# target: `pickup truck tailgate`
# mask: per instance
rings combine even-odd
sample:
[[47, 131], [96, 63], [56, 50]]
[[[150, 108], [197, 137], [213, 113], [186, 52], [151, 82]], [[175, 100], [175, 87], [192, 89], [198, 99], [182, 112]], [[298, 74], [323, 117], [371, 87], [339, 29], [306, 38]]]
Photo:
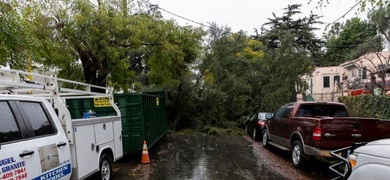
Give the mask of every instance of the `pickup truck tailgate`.
[[386, 138], [390, 137], [390, 121], [386, 120], [382, 120], [373, 118], [340, 117], [334, 118], [328, 117], [330, 118], [321, 118], [319, 123], [321, 127], [321, 139], [317, 144], [323, 149], [331, 149], [340, 148], [344, 147], [349, 146], [356, 142], [367, 142], [379, 139]]

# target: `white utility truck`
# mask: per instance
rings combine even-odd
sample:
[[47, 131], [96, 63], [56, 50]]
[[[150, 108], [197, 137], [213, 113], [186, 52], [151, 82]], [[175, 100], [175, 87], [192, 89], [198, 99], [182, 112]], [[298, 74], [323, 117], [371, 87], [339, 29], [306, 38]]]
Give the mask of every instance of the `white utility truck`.
[[[58, 78], [54, 76], [47, 76], [23, 71], [0, 69], [0, 179], [18, 180], [23, 179], [43, 180], [54, 179], [84, 179], [94, 174], [101, 179], [111, 179], [112, 171], [111, 163], [123, 157], [121, 116], [120, 111], [113, 101], [113, 94], [110, 88], [102, 87]], [[66, 99], [87, 98], [104, 99], [106, 104], [113, 107], [116, 112], [114, 116], [97, 117], [93, 116], [88, 118], [78, 119], [72, 119], [66, 105]], [[102, 93], [92, 92], [91, 88], [99, 89]], [[76, 88], [65, 88], [67, 87], [78, 87]]]

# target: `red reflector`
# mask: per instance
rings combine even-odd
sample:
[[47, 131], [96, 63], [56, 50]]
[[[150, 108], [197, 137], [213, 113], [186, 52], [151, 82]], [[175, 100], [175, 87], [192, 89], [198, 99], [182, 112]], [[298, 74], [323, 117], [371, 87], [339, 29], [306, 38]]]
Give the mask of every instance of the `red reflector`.
[[320, 141], [321, 139], [321, 128], [316, 126], [316, 127], [313, 128], [313, 130], [312, 139], [316, 141]]
[[261, 121], [258, 121], [258, 126], [264, 126], [265, 123]]

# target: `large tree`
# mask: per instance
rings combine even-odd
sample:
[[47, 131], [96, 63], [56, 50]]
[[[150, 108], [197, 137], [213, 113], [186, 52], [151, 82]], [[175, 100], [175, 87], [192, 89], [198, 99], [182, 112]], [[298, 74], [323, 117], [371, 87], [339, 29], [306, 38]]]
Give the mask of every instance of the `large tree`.
[[31, 23], [30, 19], [24, 17], [29, 17], [33, 13], [30, 6], [28, 6], [28, 3], [19, 3], [18, 1], [10, 0], [0, 2], [0, 65], [4, 65], [8, 63], [14, 68], [23, 69], [27, 69], [30, 61], [36, 54], [39, 49], [38, 42], [37, 38], [31, 33], [30, 27], [35, 25]]
[[[367, 10], [367, 5], [376, 6], [381, 6], [387, 3], [387, 1], [381, 0], [354, 0], [356, 1], [356, 5], [358, 5], [360, 11], [364, 11]], [[310, 0], [307, 2], [312, 3], [317, 3], [318, 5], [318, 7], [325, 7], [330, 3], [332, 3], [332, 1], [326, 0]], [[354, 6], [350, 8], [352, 9], [356, 7]], [[334, 1], [333, 3], [335, 3]]]
[[[219, 28], [213, 25], [209, 32], [210, 32], [212, 39], [210, 43], [210, 50], [206, 53], [205, 58], [200, 70], [205, 75], [206, 89], [212, 89], [223, 94], [226, 98], [223, 102], [226, 112], [226, 119], [235, 119], [241, 116], [251, 108], [253, 104], [246, 104], [252, 101], [255, 94], [253, 87], [249, 80], [253, 76], [257, 73], [259, 76], [261, 73], [261, 69], [257, 69], [256, 66], [263, 56], [263, 48], [262, 43], [257, 40], [248, 38], [243, 32], [231, 33], [229, 28]], [[257, 82], [261, 82], [260, 78]]]
[[368, 15], [370, 20], [375, 26], [377, 29], [379, 33], [385, 40], [388, 44], [390, 41], [390, 6], [389, 8], [390, 3], [386, 4], [385, 5], [376, 7], [371, 10]]
[[34, 15], [30, 17], [36, 26], [31, 27], [41, 46], [40, 55], [32, 59], [37, 63], [43, 64], [47, 67], [55, 67], [60, 70], [60, 74], [69, 76], [70, 68], [82, 69], [85, 82], [102, 86], [110, 85], [127, 91], [131, 84], [141, 81], [143, 85], [155, 84], [160, 85], [174, 82], [179, 83], [181, 76], [189, 72], [188, 64], [195, 60], [201, 47], [202, 30], [190, 27], [180, 27], [175, 22], [163, 20], [157, 9], [146, 1], [97, 1], [97, 3], [87, 0], [77, 0], [73, 1], [47, 1], [31, 3], [35, 8]]
[[[281, 17], [277, 17], [274, 13], [273, 18], [269, 18], [267, 22], [262, 26], [261, 30], [261, 34], [257, 34], [256, 38], [264, 42], [265, 45], [271, 50], [280, 47], [281, 43], [280, 39], [284, 34], [288, 33], [294, 36], [294, 40], [292, 44], [293, 48], [303, 48], [307, 50], [307, 54], [313, 58], [317, 58], [321, 53], [321, 48], [324, 42], [322, 40], [315, 37], [314, 31], [320, 29], [314, 25], [321, 24], [323, 23], [318, 20], [322, 17], [314, 14], [311, 14], [307, 17], [300, 18], [298, 15], [301, 14], [300, 8], [302, 5], [297, 4], [293, 4], [284, 9], [285, 11]], [[298, 16], [298, 19], [293, 19]]]
[[[171, 111], [175, 114], [173, 126], [177, 129], [188, 127], [195, 128], [201, 130], [206, 130], [210, 127], [214, 126], [222, 128], [228, 127], [231, 124], [237, 123], [237, 121], [242, 115], [247, 115], [253, 111], [258, 111], [261, 105], [259, 102], [262, 97], [260, 85], [263, 83], [263, 70], [264, 62], [261, 60], [264, 55], [262, 42], [247, 37], [243, 32], [232, 33], [229, 27], [219, 27], [215, 24], [210, 24], [209, 33], [205, 40], [206, 43], [204, 52], [192, 67], [194, 69], [193, 74], [193, 78], [187, 77], [181, 85], [181, 93], [177, 92], [180, 96], [177, 100], [179, 106], [172, 107]], [[192, 79], [196, 81], [191, 83]]]
[[319, 29], [314, 26], [321, 23], [319, 20], [319, 16], [312, 14], [306, 17], [295, 19], [297, 15], [301, 13], [300, 10], [301, 5], [288, 5], [282, 17], [278, 17], [273, 13], [273, 18], [269, 18], [269, 22], [265, 23], [262, 28], [261, 34], [258, 34], [255, 38], [263, 42], [267, 48], [269, 69], [276, 70], [271, 75], [273, 85], [270, 85], [270, 89], [276, 90], [271, 94], [278, 93], [278, 96], [282, 98], [280, 102], [296, 101], [296, 96], [297, 92], [296, 88], [296, 84], [301, 84], [300, 76], [311, 73], [311, 72], [314, 67], [314, 61], [320, 58], [322, 54], [321, 49], [323, 42], [315, 37], [314, 31]]
[[327, 35], [325, 36], [326, 40], [326, 52], [323, 59], [317, 62], [318, 65], [323, 66], [333, 66], [338, 65], [344, 62], [353, 60], [368, 52], [376, 51], [375, 46], [368, 46], [364, 48], [360, 47], [367, 41], [373, 40], [376, 35], [376, 28], [374, 24], [367, 21], [363, 21], [358, 18], [352, 18], [346, 21], [345, 25], [338, 23], [332, 25], [331, 29]]

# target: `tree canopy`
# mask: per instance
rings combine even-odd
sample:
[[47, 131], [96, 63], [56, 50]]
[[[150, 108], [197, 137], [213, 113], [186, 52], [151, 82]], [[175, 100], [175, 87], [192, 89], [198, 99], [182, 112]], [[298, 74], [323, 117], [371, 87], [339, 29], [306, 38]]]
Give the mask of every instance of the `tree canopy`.
[[[371, 5], [375, 7], [376, 6], [381, 6], [387, 3], [387, 1], [381, 0], [355, 0], [356, 2], [359, 6], [360, 11], [366, 11], [367, 9], [367, 5]], [[318, 5], [318, 6], [322, 7], [326, 6], [330, 3], [332, 3], [331, 1], [327, 0], [319, 0], [313, 1], [315, 0], [309, 0], [308, 3], [317, 3]], [[351, 8], [353, 8], [352, 6]]]
[[358, 18], [353, 18], [348, 20], [347, 20], [345, 24], [342, 24], [338, 22], [336, 24], [332, 25], [331, 29], [326, 37], [326, 52], [323, 59], [317, 63], [321, 66], [331, 66], [338, 65], [344, 62], [353, 60], [368, 52], [377, 51], [373, 46], [369, 46], [361, 49], [361, 45], [367, 42], [372, 39], [376, 37], [376, 28], [375, 24], [367, 21], [363, 21]]
[[[81, 79], [88, 83], [103, 86], [110, 85], [122, 90], [127, 91], [131, 84], [139, 82], [147, 86], [149, 82], [158, 85], [177, 81], [186, 73], [190, 73], [188, 65], [196, 59], [201, 48], [201, 41], [204, 33], [201, 29], [178, 26], [175, 22], [162, 19], [158, 11], [146, 2], [108, 1], [98, 1], [98, 5], [88, 0], [77, 0], [73, 1], [60, 1], [27, 2], [22, 5], [17, 3], [2, 5], [2, 11], [9, 9], [6, 17], [12, 21], [1, 19], [10, 25], [2, 26], [3, 30], [1, 35], [6, 36], [6, 40], [1, 47], [8, 46], [0, 49], [4, 57], [3, 62], [9, 61], [14, 67], [19, 60], [30, 59], [30, 64], [43, 64], [45, 68], [58, 68], [60, 75]], [[83, 77], [74, 77], [74, 73], [67, 73], [69, 69], [82, 70]], [[12, 57], [13, 54], [24, 54], [28, 54], [20, 58]], [[18, 11], [25, 12], [24, 19]], [[21, 69], [26, 69], [27, 61]], [[6, 27], [13, 27], [7, 31]]]
[[[268, 22], [264, 24], [261, 30], [261, 33], [254, 37], [264, 43], [266, 47], [266, 51], [270, 58], [268, 64], [270, 69], [275, 70], [270, 78], [272, 83], [277, 86], [270, 85], [272, 90], [283, 90], [283, 92], [278, 93], [278, 96], [282, 96], [282, 102], [295, 101], [297, 92], [295, 85], [300, 83], [300, 77], [306, 74], [310, 74], [314, 67], [314, 63], [322, 54], [321, 48], [323, 44], [323, 41], [315, 37], [314, 31], [319, 29], [314, 26], [321, 23], [319, 20], [319, 16], [311, 14], [307, 17], [294, 19], [297, 15], [301, 13], [300, 9], [301, 5], [294, 4], [288, 6], [282, 16], [278, 18], [274, 13], [272, 18], [270, 18]], [[283, 87], [287, 89], [279, 88], [276, 87]]]
[[[158, 9], [147, 1], [130, 1], [100, 0], [92, 2], [88, 0], [42, 1], [25, 1], [10, 0], [0, 3], [0, 64], [9, 63], [16, 69], [26, 69], [31, 68], [35, 71], [55, 71], [59, 77], [81, 81], [102, 86], [114, 86], [116, 90], [155, 91], [165, 91], [167, 95], [168, 112], [171, 128], [175, 130], [187, 128], [214, 132], [213, 127], [227, 128], [242, 123], [242, 117], [256, 111], [272, 111], [285, 102], [296, 101], [296, 94], [301, 92], [302, 76], [311, 74], [315, 66], [337, 64], [333, 57], [337, 56], [337, 60], [345, 60], [365, 51], [370, 44], [377, 41], [374, 31], [381, 23], [384, 37], [389, 33], [384, 17], [377, 15], [371, 17], [378, 17], [374, 24], [356, 19], [352, 19], [345, 24], [338, 24], [334, 26], [325, 42], [315, 36], [316, 26], [321, 24], [320, 16], [313, 14], [302, 16], [300, 9], [301, 5], [293, 4], [286, 7], [282, 15], [273, 14], [255, 36], [248, 36], [243, 32], [232, 32], [230, 28], [211, 23], [208, 30], [189, 26], [179, 26], [175, 21], [163, 19]], [[360, 48], [351, 49], [355, 45]]]

